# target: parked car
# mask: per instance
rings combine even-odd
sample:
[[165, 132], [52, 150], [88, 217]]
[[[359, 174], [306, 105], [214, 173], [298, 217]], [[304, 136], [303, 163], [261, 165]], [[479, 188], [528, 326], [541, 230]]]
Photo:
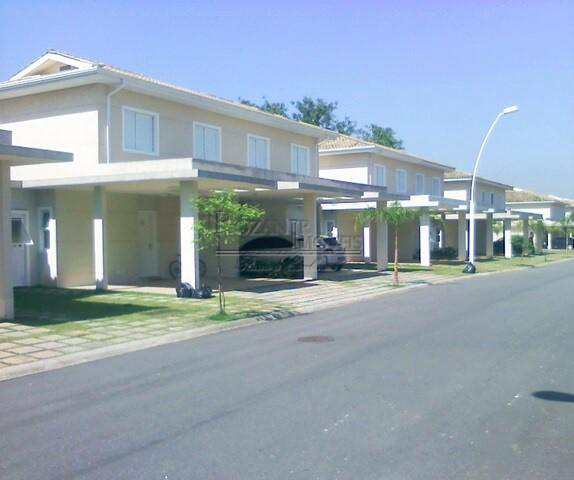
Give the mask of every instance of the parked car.
[[[281, 236], [263, 236], [248, 241], [240, 249], [240, 275], [254, 277], [261, 276], [295, 278], [303, 278], [303, 238], [298, 238], [295, 246], [291, 240]], [[319, 237], [316, 242], [318, 269], [322, 270], [328, 268], [339, 271], [346, 262], [345, 249], [334, 237]]]

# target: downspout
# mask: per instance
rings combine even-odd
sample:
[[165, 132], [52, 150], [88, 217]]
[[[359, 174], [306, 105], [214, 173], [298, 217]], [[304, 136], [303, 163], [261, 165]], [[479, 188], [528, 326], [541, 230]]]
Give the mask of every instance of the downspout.
[[111, 115], [111, 97], [117, 93], [124, 88], [124, 83], [123, 78], [120, 82], [119, 86], [107, 94], [106, 99], [106, 163], [110, 163], [111, 156], [110, 137]]

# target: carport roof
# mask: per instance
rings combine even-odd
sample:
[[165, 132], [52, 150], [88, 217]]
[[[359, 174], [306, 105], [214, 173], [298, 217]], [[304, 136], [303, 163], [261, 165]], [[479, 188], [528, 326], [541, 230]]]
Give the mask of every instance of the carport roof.
[[42, 163], [71, 162], [73, 159], [73, 154], [66, 152], [34, 148], [12, 145], [0, 143], [0, 161], [4, 162], [8, 162], [12, 165], [24, 165]]
[[202, 191], [202, 185], [208, 190], [236, 188], [272, 191], [295, 191], [299, 193], [315, 193], [319, 195], [349, 196], [355, 198], [366, 196], [371, 199], [390, 200], [399, 200], [406, 197], [388, 193], [385, 187], [341, 181], [226, 163], [201, 160], [190, 158], [171, 159], [103, 164], [98, 164], [83, 168], [80, 176], [77, 169], [72, 165], [53, 166], [50, 170], [42, 169], [42, 178], [32, 179], [28, 176], [22, 179], [22, 188], [75, 188], [102, 185], [108, 185], [116, 190], [122, 186], [129, 189], [130, 185], [155, 190], [162, 186], [163, 193], [176, 193], [179, 181], [197, 180]]

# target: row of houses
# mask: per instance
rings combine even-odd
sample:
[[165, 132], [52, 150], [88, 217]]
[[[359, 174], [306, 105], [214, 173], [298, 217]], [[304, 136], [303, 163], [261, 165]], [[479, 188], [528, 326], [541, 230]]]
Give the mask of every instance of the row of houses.
[[[425, 208], [419, 219], [401, 227], [400, 261], [418, 261], [429, 266], [435, 249], [452, 247], [460, 260], [466, 259], [468, 240], [468, 211], [471, 176], [443, 164], [265, 112], [256, 108], [173, 85], [112, 66], [50, 50], [0, 85], [0, 317], [10, 318], [13, 314], [12, 286], [41, 285], [68, 287], [91, 285], [104, 289], [111, 285], [169, 278], [169, 264], [180, 257], [181, 280], [198, 287], [202, 262], [209, 271], [214, 259], [198, 251], [195, 228], [197, 214], [193, 199], [216, 191], [231, 190], [246, 201], [259, 203], [266, 211], [265, 228], [253, 235], [301, 236], [307, 245], [314, 245], [318, 234], [335, 236], [345, 245], [349, 259], [373, 261], [383, 270], [393, 257], [393, 232], [384, 222], [358, 229], [355, 219], [358, 211], [398, 201], [407, 208]], [[537, 249], [556, 247], [569, 241], [545, 235], [538, 220], [558, 222], [573, 209], [572, 201], [531, 195], [494, 180], [477, 178], [477, 246], [479, 255], [493, 256], [493, 224], [504, 225], [505, 255], [511, 257], [511, 229], [520, 228], [524, 236], [534, 235]], [[317, 279], [317, 253], [314, 247], [303, 250], [303, 278]], [[238, 255], [225, 255], [225, 275], [239, 275]]]

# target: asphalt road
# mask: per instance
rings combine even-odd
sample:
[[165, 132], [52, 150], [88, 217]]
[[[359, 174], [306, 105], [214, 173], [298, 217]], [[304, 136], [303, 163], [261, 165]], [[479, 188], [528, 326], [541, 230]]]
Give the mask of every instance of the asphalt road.
[[[416, 289], [332, 310], [228, 332], [0, 383], [0, 479], [251, 479], [569, 479], [574, 477], [574, 261], [541, 268]], [[297, 338], [312, 335], [332, 336], [333, 342], [303, 343]]]

